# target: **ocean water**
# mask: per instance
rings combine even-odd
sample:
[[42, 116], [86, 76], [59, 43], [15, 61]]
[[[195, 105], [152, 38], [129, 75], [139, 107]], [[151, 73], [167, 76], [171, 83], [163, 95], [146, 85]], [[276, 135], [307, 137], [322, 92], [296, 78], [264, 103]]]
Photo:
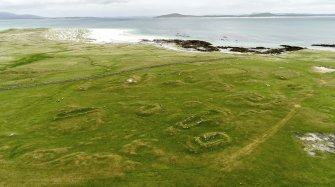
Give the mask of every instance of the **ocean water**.
[[[311, 45], [320, 43], [331, 44], [335, 44], [335, 17], [297, 17], [293, 18], [170, 18], [166, 19], [146, 18], [65, 18], [49, 19], [27, 20], [0, 20], [0, 30], [15, 28], [73, 28], [104, 29], [105, 31], [109, 29], [122, 30], [127, 33], [126, 36], [133, 38], [140, 38], [144, 39], [161, 38], [195, 39], [209, 41], [216, 45], [226, 45], [254, 47], [258, 46], [273, 47], [284, 44], [291, 45], [296, 45], [306, 47], [311, 47]], [[108, 37], [108, 32], [102, 33]]]

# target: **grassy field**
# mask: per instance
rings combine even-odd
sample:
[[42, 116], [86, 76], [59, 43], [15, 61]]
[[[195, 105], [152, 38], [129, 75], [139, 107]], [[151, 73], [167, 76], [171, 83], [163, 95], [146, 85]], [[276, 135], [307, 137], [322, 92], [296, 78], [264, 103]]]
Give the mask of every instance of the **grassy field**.
[[[247, 55], [215, 53], [185, 53], [166, 50], [147, 45], [136, 44], [102, 45], [47, 40], [44, 36], [46, 29], [29, 30], [8, 30], [0, 33], [0, 88], [9, 88], [0, 92], [0, 186], [222, 186], [335, 186], [335, 154], [320, 153], [313, 157], [307, 154], [301, 141], [295, 137], [295, 133], [303, 134], [312, 132], [335, 133], [335, 73], [321, 74], [313, 72], [313, 66], [335, 67], [335, 53], [308, 50], [275, 56]], [[20, 85], [32, 85], [21, 89], [11, 89]], [[54, 81], [50, 86], [39, 84]]]

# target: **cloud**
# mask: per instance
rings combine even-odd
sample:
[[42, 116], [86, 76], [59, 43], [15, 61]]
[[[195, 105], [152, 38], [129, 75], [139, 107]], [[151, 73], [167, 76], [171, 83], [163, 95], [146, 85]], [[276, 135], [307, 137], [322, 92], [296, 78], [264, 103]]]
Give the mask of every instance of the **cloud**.
[[27, 13], [45, 16], [129, 16], [152, 16], [176, 12], [184, 14], [206, 15], [211, 14], [236, 14], [260, 12], [289, 13], [335, 13], [335, 0], [249, 0], [0, 0], [0, 11], [9, 11], [17, 13]]
[[5, 7], [32, 7], [41, 6], [45, 6], [64, 5], [62, 6], [72, 5], [76, 4], [76, 5], [95, 4], [99, 4], [106, 5], [114, 3], [120, 3], [129, 1], [127, 0], [0, 0], [0, 6]]

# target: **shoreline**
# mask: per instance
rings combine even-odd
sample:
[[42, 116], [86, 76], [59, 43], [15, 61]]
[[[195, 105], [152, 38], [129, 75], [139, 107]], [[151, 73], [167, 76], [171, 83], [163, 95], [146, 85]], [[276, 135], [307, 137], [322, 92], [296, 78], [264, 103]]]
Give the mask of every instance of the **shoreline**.
[[252, 47], [245, 45], [215, 45], [206, 41], [194, 39], [190, 37], [180, 37], [180, 33], [177, 33], [175, 38], [151, 35], [139, 34], [133, 29], [108, 29], [100, 28], [88, 29], [84, 28], [72, 29], [52, 29], [46, 28], [45, 38], [52, 40], [66, 41], [83, 42], [95, 44], [121, 44], [126, 43], [131, 44], [135, 44], [139, 43], [153, 45], [165, 49], [183, 52], [215, 52], [249, 54], [281, 54], [290, 51], [296, 51], [305, 49], [321, 51], [330, 51], [335, 52], [335, 47], [331, 44], [313, 44], [307, 47], [303, 45], [303, 47], [294, 45], [278, 44], [278, 47], [272, 47], [256, 46]]

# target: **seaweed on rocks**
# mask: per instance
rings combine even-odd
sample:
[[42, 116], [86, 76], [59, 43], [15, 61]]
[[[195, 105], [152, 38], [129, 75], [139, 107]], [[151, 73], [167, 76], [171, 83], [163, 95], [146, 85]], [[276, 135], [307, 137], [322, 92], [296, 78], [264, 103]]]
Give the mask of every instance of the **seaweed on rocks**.
[[231, 52], [247, 53], [256, 54], [281, 54], [287, 52], [303, 50], [304, 48], [296, 46], [285, 45], [281, 45], [281, 48], [272, 48], [258, 47], [252, 48], [240, 47], [224, 46], [220, 46], [217, 48], [222, 49], [227, 49]]
[[240, 47], [228, 46], [215, 46], [212, 44], [208, 42], [199, 40], [190, 40], [170, 39], [157, 39], [152, 41], [155, 43], [162, 44], [172, 44], [176, 45], [181, 48], [193, 50], [201, 52], [215, 52], [223, 50], [228, 50], [231, 52], [243, 53], [256, 54], [281, 54], [286, 52], [297, 51], [305, 49], [305, 48], [297, 46], [283, 45], [279, 48], [253, 47], [255, 48]]
[[247, 53], [257, 53], [257, 51], [249, 48], [242, 47], [238, 47], [224, 46], [220, 46], [217, 48], [222, 49], [227, 49], [231, 52]]
[[180, 47], [187, 49], [193, 49], [197, 51], [204, 52], [212, 52], [219, 51], [219, 49], [211, 44], [211, 43], [205, 41], [197, 40], [180, 40], [176, 39], [168, 40], [164, 39], [160, 39], [158, 40], [154, 40], [155, 43], [170, 43], [175, 44]]

